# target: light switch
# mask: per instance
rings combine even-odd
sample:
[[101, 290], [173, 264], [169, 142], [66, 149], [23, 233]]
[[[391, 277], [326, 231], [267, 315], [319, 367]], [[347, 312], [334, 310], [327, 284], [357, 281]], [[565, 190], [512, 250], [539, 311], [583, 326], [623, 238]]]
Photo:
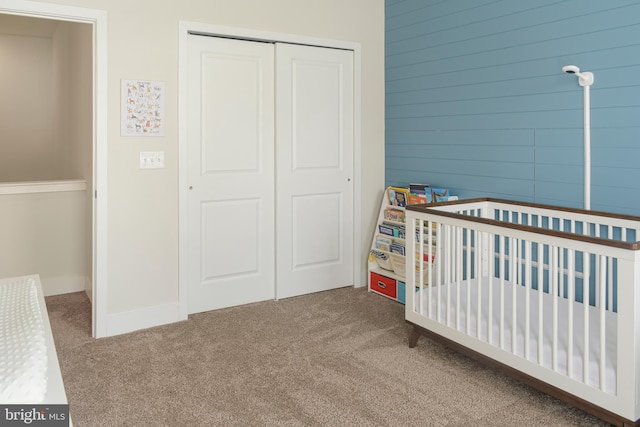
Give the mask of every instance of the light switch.
[[165, 167], [164, 158], [164, 151], [156, 151], [152, 152], [140, 152], [140, 169], [157, 169]]

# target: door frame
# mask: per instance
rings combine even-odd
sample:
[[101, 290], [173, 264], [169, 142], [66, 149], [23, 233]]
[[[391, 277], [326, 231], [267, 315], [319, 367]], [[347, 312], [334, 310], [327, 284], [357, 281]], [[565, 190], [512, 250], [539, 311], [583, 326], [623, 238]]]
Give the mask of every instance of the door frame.
[[7, 14], [91, 24], [93, 29], [93, 142], [93, 167], [92, 240], [92, 337], [98, 338], [107, 336], [107, 188], [107, 26], [107, 11], [23, 0], [3, 0], [0, 6], [0, 14]]
[[179, 188], [178, 192], [179, 202], [179, 301], [180, 319], [188, 319], [186, 265], [187, 243], [186, 217], [187, 207], [187, 164], [186, 160], [187, 150], [187, 49], [188, 35], [195, 34], [232, 38], [246, 40], [276, 43], [277, 42], [349, 50], [353, 51], [354, 69], [354, 156], [353, 173], [354, 180], [353, 233], [353, 263], [354, 287], [361, 283], [361, 275], [360, 260], [362, 231], [357, 225], [361, 216], [361, 104], [361, 47], [359, 43], [291, 34], [223, 26], [180, 20], [178, 41], [179, 67], [178, 91], [179, 95], [178, 106], [179, 125], [178, 144]]

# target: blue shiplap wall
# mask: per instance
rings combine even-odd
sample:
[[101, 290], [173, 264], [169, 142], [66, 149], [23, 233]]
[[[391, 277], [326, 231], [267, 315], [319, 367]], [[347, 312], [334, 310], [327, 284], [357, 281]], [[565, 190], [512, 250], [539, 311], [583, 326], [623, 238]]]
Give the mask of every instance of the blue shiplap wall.
[[561, 73], [562, 66], [572, 64], [595, 74], [595, 82], [591, 89], [591, 205], [592, 209], [640, 215], [640, 0], [582, 0], [578, 1], [538, 0], [386, 0], [386, 185], [405, 185], [411, 182], [424, 182], [448, 188], [462, 198], [488, 196], [576, 207], [583, 207], [583, 90], [576, 77]]

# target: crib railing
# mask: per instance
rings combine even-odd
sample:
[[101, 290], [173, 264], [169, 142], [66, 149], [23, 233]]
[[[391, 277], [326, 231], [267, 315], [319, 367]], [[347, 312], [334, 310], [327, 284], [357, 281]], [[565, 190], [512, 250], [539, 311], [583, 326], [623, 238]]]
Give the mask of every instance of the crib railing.
[[[408, 207], [407, 212], [407, 236], [415, 235], [415, 239], [407, 239], [407, 254], [415, 253], [416, 264], [407, 263], [407, 320], [420, 324], [446, 337], [555, 386], [604, 407], [612, 408], [630, 419], [638, 419], [638, 354], [640, 341], [636, 329], [639, 294], [636, 290], [640, 271], [638, 243], [640, 220], [634, 217], [615, 215], [488, 199], [479, 199], [420, 208]], [[434, 260], [430, 264], [419, 260]]]

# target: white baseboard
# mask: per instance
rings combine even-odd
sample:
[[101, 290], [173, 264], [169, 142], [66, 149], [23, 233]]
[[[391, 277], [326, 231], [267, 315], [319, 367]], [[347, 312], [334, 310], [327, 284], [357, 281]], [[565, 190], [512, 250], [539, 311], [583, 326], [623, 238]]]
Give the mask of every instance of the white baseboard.
[[84, 290], [91, 303], [93, 304], [93, 293], [92, 280], [89, 276], [85, 278], [85, 283]]
[[44, 296], [49, 296], [84, 291], [85, 289], [85, 276], [69, 276], [47, 277], [40, 277], [40, 278], [43, 290]]
[[126, 312], [116, 313], [108, 315], [107, 336], [113, 336], [161, 325], [177, 322], [185, 319], [180, 319], [179, 303], [175, 303], [167, 304], [139, 309]]

